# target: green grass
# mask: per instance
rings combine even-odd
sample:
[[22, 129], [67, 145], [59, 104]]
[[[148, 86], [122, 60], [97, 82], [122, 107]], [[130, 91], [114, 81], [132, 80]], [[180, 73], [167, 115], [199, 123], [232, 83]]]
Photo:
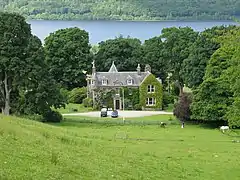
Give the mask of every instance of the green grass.
[[[89, 108], [84, 107], [83, 104], [75, 104], [69, 103], [68, 105], [67, 103], [65, 108], [55, 109], [56, 110], [63, 114], [72, 113], [78, 113], [92, 111], [92, 108], [89, 107]], [[77, 111], [74, 111], [75, 108]]]
[[45, 179], [56, 180], [62, 179], [73, 180], [77, 179], [92, 180], [98, 179], [99, 180], [113, 179], [124, 180], [151, 180], [155, 179], [180, 180], [216, 180], [240, 180], [240, 163], [239, 159], [240, 149], [240, 143], [233, 143], [232, 140], [240, 140], [240, 131], [223, 134], [217, 129], [203, 128], [200, 126], [187, 125], [185, 129], [181, 129], [178, 125], [170, 125], [165, 128], [161, 128], [156, 125], [121, 125], [113, 124], [81, 123], [77, 126], [63, 123], [58, 126], [40, 123], [35, 121], [26, 120], [14, 117], [8, 117], [0, 116], [0, 180], [27, 179], [41, 180]]
[[124, 120], [124, 122], [122, 116], [121, 118], [101, 117], [94, 117], [74, 116], [66, 116], [64, 117], [64, 121], [60, 124], [62, 125], [81, 126], [81, 123], [85, 123], [104, 124], [125, 125], [158, 125], [162, 122], [166, 122], [168, 124], [179, 124], [179, 121], [172, 115], [168, 115], [162, 114], [164, 115], [157, 115], [141, 117], [128, 118], [127, 116]]

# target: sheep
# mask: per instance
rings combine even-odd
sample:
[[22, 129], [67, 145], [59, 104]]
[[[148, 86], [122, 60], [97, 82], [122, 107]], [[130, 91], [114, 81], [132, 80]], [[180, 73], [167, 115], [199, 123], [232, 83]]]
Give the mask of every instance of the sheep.
[[165, 122], [161, 122], [160, 124], [160, 128], [161, 127], [165, 128], [166, 127], [166, 123]]
[[221, 126], [220, 129], [224, 134], [225, 130], [229, 130], [229, 126]]

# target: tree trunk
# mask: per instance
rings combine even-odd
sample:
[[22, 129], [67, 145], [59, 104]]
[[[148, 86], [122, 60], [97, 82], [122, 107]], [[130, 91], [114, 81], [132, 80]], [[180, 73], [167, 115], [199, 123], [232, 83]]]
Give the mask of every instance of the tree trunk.
[[183, 88], [180, 84], [179, 86], [179, 95], [180, 97], [183, 93]]
[[183, 84], [182, 86], [183, 82], [182, 84], [178, 79], [177, 82], [176, 82], [179, 89], [179, 95], [180, 97], [183, 93]]
[[10, 113], [10, 95], [11, 89], [9, 89], [8, 82], [8, 76], [6, 72], [5, 73], [4, 81], [5, 95], [5, 101], [3, 109], [3, 114], [5, 115], [9, 115]]

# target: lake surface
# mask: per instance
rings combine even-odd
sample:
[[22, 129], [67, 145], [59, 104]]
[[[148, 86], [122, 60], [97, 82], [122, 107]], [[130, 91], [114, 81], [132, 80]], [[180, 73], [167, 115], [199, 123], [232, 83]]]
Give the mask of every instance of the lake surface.
[[196, 31], [202, 31], [207, 28], [210, 28], [214, 26], [229, 25], [236, 25], [237, 23], [229, 21], [170, 21], [166, 21], [162, 22], [156, 21], [136, 21], [138, 22], [130, 21], [64, 21], [32, 20], [27, 22], [31, 24], [33, 34], [37, 35], [42, 41], [51, 33], [57, 30], [72, 27], [78, 27], [85, 30], [89, 33], [90, 41], [91, 44], [96, 44], [100, 42], [105, 40], [114, 38], [120, 35], [133, 37], [137, 38], [143, 41], [152, 37], [160, 35], [163, 28], [172, 27], [185, 27], [187, 26], [192, 28]]

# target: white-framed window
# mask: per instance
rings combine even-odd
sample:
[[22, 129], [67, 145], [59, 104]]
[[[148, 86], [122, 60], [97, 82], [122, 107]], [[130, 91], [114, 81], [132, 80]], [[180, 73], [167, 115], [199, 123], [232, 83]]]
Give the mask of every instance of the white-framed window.
[[107, 85], [107, 79], [103, 79], [102, 81], [102, 85]]
[[132, 85], [133, 84], [133, 80], [132, 79], [128, 79], [127, 81], [127, 85]]
[[154, 93], [155, 91], [155, 86], [153, 85], [148, 85], [148, 93]]
[[156, 99], [154, 98], [146, 98], [146, 105], [148, 106], [152, 106], [156, 105]]

